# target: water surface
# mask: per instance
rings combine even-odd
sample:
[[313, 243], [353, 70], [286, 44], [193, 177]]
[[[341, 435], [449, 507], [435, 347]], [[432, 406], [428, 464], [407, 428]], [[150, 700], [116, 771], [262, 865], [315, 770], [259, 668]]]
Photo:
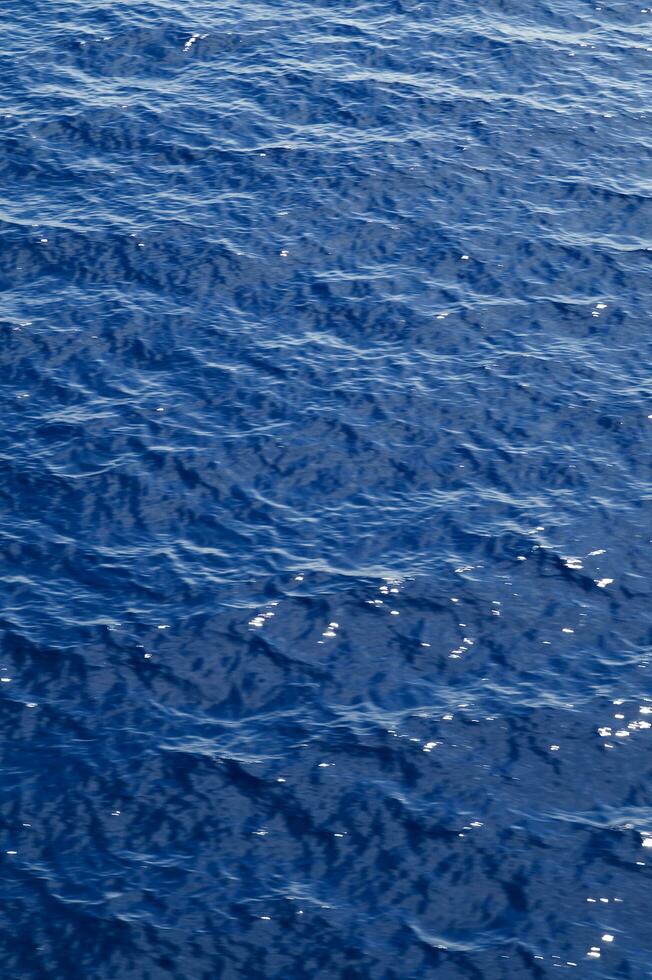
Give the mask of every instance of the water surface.
[[25, 0], [2, 10], [0, 330], [0, 516], [1, 636], [0, 948], [6, 980], [422, 980], [525, 980], [570, 971], [577, 977], [641, 980], [652, 975], [652, 803], [651, 433], [652, 11], [630, 2], [245, 2], [197, 0]]

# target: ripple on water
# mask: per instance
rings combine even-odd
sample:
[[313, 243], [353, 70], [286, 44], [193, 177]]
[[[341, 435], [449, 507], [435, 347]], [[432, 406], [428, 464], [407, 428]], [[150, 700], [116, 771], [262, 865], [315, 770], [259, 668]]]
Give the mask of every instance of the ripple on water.
[[5, 425], [0, 436], [4, 895], [1, 947], [6, 977], [186, 978], [415, 978], [437, 969], [446, 980], [542, 977], [549, 967], [637, 978], [650, 963], [648, 861], [652, 822], [646, 787], [651, 715], [649, 565], [650, 279], [649, 81], [651, 11], [621, 4], [437, 4], [323, 4], [114, 3], [27, 0], [11, 20], [4, 61], [13, 81], [0, 100], [2, 151], [0, 362]]

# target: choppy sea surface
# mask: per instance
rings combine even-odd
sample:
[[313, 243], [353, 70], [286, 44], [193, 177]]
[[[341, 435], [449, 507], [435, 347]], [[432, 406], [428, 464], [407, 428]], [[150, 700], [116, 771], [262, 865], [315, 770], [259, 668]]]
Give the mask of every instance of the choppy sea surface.
[[278, 0], [26, 0], [3, 4], [0, 103], [0, 584], [0, 949], [3, 980], [520, 980], [558, 975], [639, 980], [652, 976], [652, 7], [586, 0], [285, 2]]

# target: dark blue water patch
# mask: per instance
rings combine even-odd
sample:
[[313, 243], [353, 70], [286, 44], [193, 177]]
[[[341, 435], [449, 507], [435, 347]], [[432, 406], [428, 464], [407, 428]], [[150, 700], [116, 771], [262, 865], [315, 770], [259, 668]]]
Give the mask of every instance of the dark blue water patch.
[[1, 752], [2, 974], [8, 978], [405, 980], [436, 974], [445, 980], [545, 978], [561, 968], [581, 977], [637, 980], [649, 975], [651, 666], [650, 511], [652, 173], [649, 122], [652, 10], [623, 3], [374, 3], [122, 3], [31, 0], [2, 19], [7, 43], [0, 64], [0, 400]]

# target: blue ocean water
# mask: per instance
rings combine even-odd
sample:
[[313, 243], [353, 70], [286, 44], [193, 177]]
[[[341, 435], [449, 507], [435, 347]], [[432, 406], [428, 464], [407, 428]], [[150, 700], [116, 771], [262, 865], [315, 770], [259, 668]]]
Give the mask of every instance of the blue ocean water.
[[25, 0], [2, 8], [1, 198], [0, 691], [0, 945], [3, 980], [336, 980], [517, 980], [557, 975], [638, 980], [652, 976], [652, 468], [652, 129], [652, 10], [624, 0], [307, 2], [183, 0]]

